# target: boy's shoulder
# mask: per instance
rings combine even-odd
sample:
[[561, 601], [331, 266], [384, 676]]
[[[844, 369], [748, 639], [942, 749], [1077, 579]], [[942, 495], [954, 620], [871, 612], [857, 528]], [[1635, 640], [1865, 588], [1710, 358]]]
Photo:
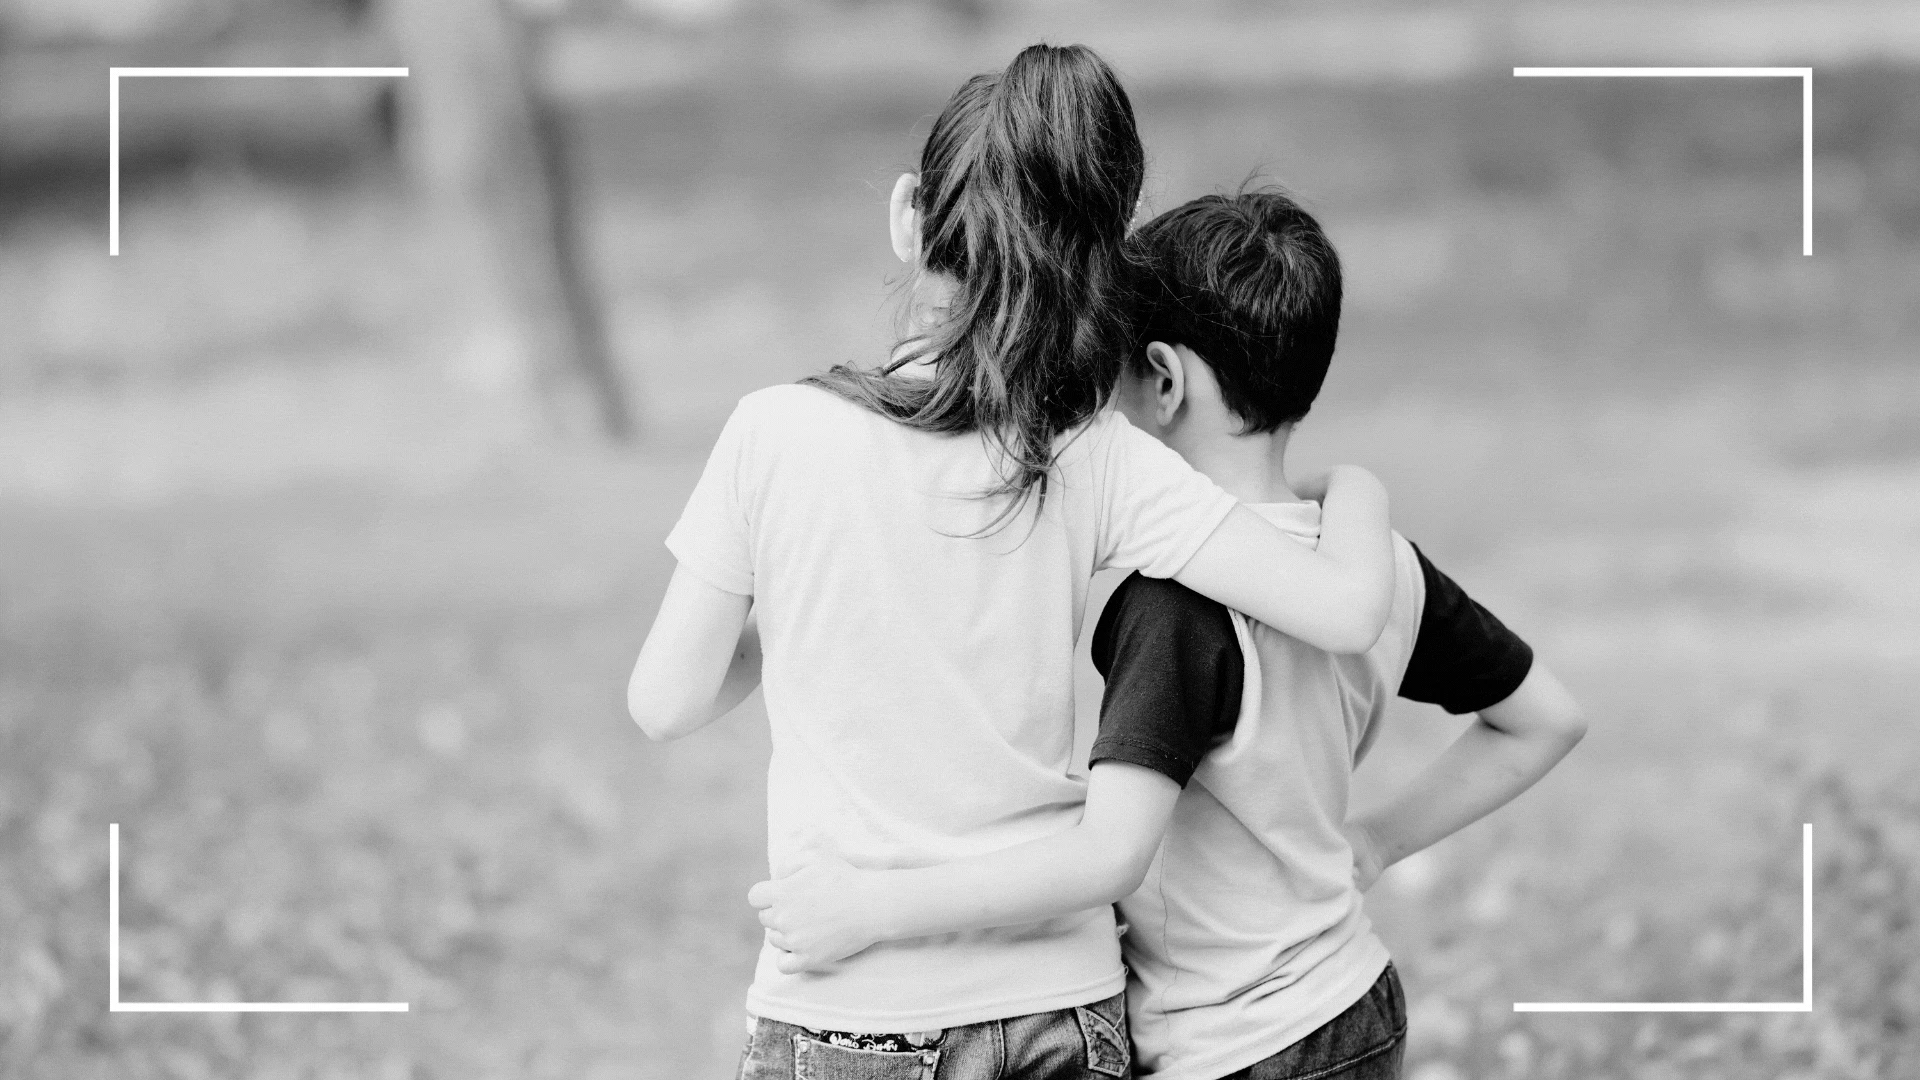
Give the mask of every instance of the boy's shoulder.
[[1439, 705], [1454, 715], [1475, 712], [1504, 700], [1519, 686], [1531, 669], [1534, 654], [1529, 644], [1474, 598], [1410, 542], [1400, 542], [1412, 551], [1415, 566], [1414, 583], [1419, 591], [1414, 630], [1398, 691], [1400, 697]]
[[[1218, 633], [1225, 626], [1230, 636], [1232, 609], [1193, 590], [1173, 579], [1149, 577], [1136, 571], [1123, 580], [1114, 590], [1103, 609], [1096, 630], [1096, 640], [1102, 626], [1111, 633], [1130, 622], [1157, 623]], [[1430, 576], [1436, 573], [1417, 547], [1396, 531], [1393, 535], [1396, 583], [1394, 610], [1389, 620], [1390, 626], [1404, 623], [1410, 632], [1416, 628], [1424, 612]]]
[[1102, 613], [1102, 621], [1133, 617], [1165, 620], [1182, 623], [1193, 621], [1212, 622], [1229, 611], [1227, 607], [1183, 585], [1174, 579], [1150, 577], [1136, 571], [1128, 575], [1112, 593]]
[[[1100, 613], [1091, 644], [1094, 663], [1104, 677], [1110, 677], [1110, 668], [1122, 665], [1145, 666], [1173, 663], [1172, 670], [1185, 666], [1167, 659], [1174, 653], [1186, 656], [1241, 653], [1243, 645], [1234, 610], [1171, 579], [1155, 578], [1134, 572], [1117, 586]], [[1426, 608], [1430, 587], [1422, 569], [1431, 569], [1417, 548], [1397, 532], [1394, 536], [1396, 589], [1387, 626], [1373, 647], [1359, 656], [1335, 658], [1345, 677], [1385, 684], [1389, 696], [1397, 686], [1420, 637], [1424, 621], [1431, 622]], [[1249, 620], [1246, 628], [1257, 641], [1265, 628]], [[1311, 646], [1297, 645], [1302, 655], [1323, 655]], [[1213, 664], [1202, 670], [1226, 672], [1231, 664]], [[1265, 675], [1286, 679], [1294, 675], [1277, 669]]]
[[1160, 772], [1184, 786], [1210, 748], [1232, 732], [1239, 710], [1246, 668], [1230, 610], [1170, 579], [1148, 577], [1136, 572], [1123, 581], [1104, 606], [1092, 643], [1093, 662], [1107, 683], [1102, 698], [1100, 729], [1089, 758], [1092, 763], [1108, 760], [1127, 762]]
[[[1181, 669], [1180, 659], [1240, 652], [1231, 609], [1169, 578], [1149, 577], [1135, 570], [1118, 585], [1103, 607], [1090, 645], [1096, 669], [1111, 682], [1119, 665], [1169, 665], [1169, 672]], [[1211, 664], [1199, 669], [1211, 672]]]

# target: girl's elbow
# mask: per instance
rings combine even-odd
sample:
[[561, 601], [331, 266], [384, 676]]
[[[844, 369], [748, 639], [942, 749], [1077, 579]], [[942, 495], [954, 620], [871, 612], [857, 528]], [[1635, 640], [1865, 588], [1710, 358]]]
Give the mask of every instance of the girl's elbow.
[[1327, 629], [1328, 641], [1320, 646], [1327, 651], [1338, 654], [1359, 654], [1368, 652], [1377, 644], [1387, 624], [1390, 604], [1372, 603], [1370, 598], [1356, 601], [1336, 624]]
[[627, 702], [629, 714], [639, 728], [653, 741], [659, 742], [673, 740], [689, 729], [679, 711], [666, 705], [659, 696], [644, 693], [640, 688], [630, 687]]
[[629, 701], [629, 714], [639, 728], [651, 741], [664, 741], [671, 737], [669, 733], [671, 727], [664, 718], [652, 710]]
[[1384, 628], [1363, 625], [1351, 630], [1344, 630], [1336, 636], [1336, 643], [1325, 650], [1332, 653], [1354, 655], [1363, 654], [1371, 650], [1378, 641]]

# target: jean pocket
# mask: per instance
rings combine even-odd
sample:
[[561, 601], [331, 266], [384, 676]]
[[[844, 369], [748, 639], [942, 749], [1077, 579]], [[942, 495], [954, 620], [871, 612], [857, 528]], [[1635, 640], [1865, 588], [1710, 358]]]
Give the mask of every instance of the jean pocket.
[[793, 1036], [794, 1075], [797, 1080], [933, 1080], [941, 1057], [941, 1050], [930, 1048], [906, 1052], [856, 1049], [837, 1045], [800, 1033]]
[[1130, 1075], [1130, 1048], [1125, 1022], [1124, 997], [1117, 997], [1109, 1001], [1075, 1008], [1074, 1012], [1085, 1042], [1088, 1068], [1092, 1073], [1122, 1079]]
[[1396, 1032], [1404, 1033], [1407, 1026], [1407, 1013], [1403, 986], [1393, 964], [1389, 963], [1383, 973], [1380, 982], [1384, 984], [1384, 999], [1383, 1010], [1387, 1016], [1390, 1027]]

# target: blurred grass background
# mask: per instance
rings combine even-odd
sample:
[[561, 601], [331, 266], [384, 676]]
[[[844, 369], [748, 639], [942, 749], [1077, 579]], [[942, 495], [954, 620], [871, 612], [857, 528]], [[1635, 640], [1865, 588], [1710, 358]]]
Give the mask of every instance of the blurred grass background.
[[[622, 682], [671, 565], [661, 543], [731, 402], [746, 391], [885, 348], [890, 261], [882, 226], [885, 191], [962, 69], [917, 78], [708, 81], [575, 101], [592, 261], [641, 413], [641, 443], [617, 449], [549, 436], [528, 416], [522, 374], [498, 343], [461, 325], [415, 197], [381, 158], [273, 156], [220, 146], [130, 164], [120, 258], [103, 256], [103, 178], [14, 176], [0, 218], [0, 1074], [37, 1078], [685, 1077], [729, 1072], [758, 933], [743, 892], [763, 871], [765, 730], [758, 702], [682, 744], [649, 745], [623, 715]], [[1150, 211], [1256, 176], [1288, 185], [1318, 210], [1349, 264], [1348, 320], [1332, 380], [1300, 440], [1304, 460], [1367, 462], [1390, 482], [1398, 526], [1533, 642], [1587, 703], [1594, 731], [1569, 763], [1508, 810], [1390, 873], [1369, 900], [1411, 991], [1413, 1079], [1920, 1076], [1920, 813], [1909, 780], [1920, 763], [1920, 583], [1905, 566], [1920, 535], [1920, 310], [1920, 70], [1867, 63], [1819, 73], [1814, 259], [1799, 256], [1798, 83], [1518, 81], [1503, 77], [1351, 85], [1154, 79], [1134, 92], [1152, 162]], [[1514, 1015], [1513, 1000], [1798, 999], [1799, 822], [1815, 823], [1815, 1011], [1810, 1015], [1625, 1017]], [[406, 1016], [166, 1016], [106, 1012], [106, 823], [123, 830], [123, 997], [128, 1000], [407, 1000]], [[1458, 730], [1439, 712], [1405, 707], [1362, 772], [1364, 801], [1410, 773]]]

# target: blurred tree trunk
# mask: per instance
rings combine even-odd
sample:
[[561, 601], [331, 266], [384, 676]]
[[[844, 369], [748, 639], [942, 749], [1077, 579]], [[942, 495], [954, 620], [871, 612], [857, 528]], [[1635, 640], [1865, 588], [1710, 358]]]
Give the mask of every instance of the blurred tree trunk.
[[402, 149], [427, 200], [441, 259], [460, 291], [458, 312], [482, 350], [497, 350], [495, 362], [511, 364], [535, 387], [543, 406], [564, 431], [581, 429], [583, 415], [608, 436], [621, 441], [633, 434], [633, 414], [581, 246], [578, 225], [578, 181], [561, 112], [536, 82], [534, 27], [512, 16], [498, 0], [385, 0], [395, 38], [412, 73], [402, 86]]

